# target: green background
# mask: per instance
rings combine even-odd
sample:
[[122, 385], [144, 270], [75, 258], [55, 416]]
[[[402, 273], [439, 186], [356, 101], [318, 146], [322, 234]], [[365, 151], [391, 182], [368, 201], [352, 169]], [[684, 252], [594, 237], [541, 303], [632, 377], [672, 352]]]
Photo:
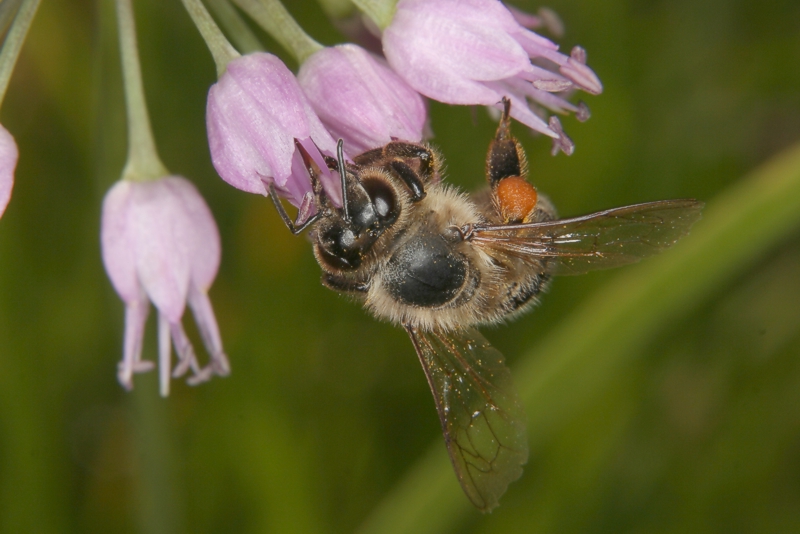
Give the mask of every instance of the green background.
[[[514, 127], [528, 152], [532, 180], [567, 216], [661, 198], [692, 197], [709, 202], [704, 219], [690, 237], [671, 251], [637, 266], [556, 281], [534, 314], [484, 333], [506, 356], [528, 409], [532, 455], [524, 473], [489, 516], [473, 511], [451, 472], [427, 383], [404, 331], [369, 318], [359, 307], [323, 288], [308, 242], [286, 231], [268, 200], [233, 189], [217, 177], [209, 161], [204, 122], [205, 94], [215, 79], [212, 60], [178, 0], [135, 1], [146, 91], [159, 150], [170, 171], [192, 178], [208, 201], [222, 233], [223, 259], [211, 296], [232, 366], [231, 376], [194, 388], [174, 381], [169, 399], [158, 397], [155, 373], [135, 377], [135, 391], [126, 394], [115, 380], [122, 348], [123, 306], [104, 274], [99, 251], [99, 217], [103, 194], [120, 175], [125, 155], [125, 128], [112, 1], [44, 1], [23, 50], [0, 116], [20, 147], [13, 198], [0, 223], [0, 529], [4, 532], [444, 532], [800, 532], [800, 158], [797, 153], [770, 167], [768, 162], [800, 140], [800, 3], [794, 0], [557, 0], [549, 4], [565, 21], [564, 50], [581, 43], [606, 89], [600, 97], [584, 97], [594, 114], [589, 122], [561, 119], [578, 148], [572, 157], [550, 157], [548, 140]], [[482, 184], [485, 150], [495, 127], [483, 110], [434, 105], [430, 106], [435, 143], [446, 156], [449, 179], [468, 189]], [[326, 45], [344, 41], [313, 1], [306, 0], [286, 3], [306, 30]], [[152, 359], [156, 348], [152, 313], [144, 351]], [[196, 331], [188, 315], [185, 324], [196, 341]]]

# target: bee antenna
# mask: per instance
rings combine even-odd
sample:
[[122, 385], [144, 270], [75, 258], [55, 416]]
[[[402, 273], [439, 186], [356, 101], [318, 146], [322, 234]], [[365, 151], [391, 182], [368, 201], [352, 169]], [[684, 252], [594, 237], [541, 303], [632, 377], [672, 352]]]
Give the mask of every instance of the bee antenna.
[[350, 218], [348, 206], [346, 180], [346, 173], [343, 149], [343, 139], [339, 139], [337, 146], [337, 157], [338, 169], [340, 177], [342, 192], [342, 204], [344, 216], [344, 219], [349, 222]]

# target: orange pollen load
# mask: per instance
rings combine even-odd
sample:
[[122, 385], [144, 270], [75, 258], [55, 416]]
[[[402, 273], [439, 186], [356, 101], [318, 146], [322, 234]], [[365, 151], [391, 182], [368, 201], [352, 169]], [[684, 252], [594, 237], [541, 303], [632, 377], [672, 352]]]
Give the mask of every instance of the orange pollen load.
[[525, 221], [532, 213], [536, 205], [538, 196], [535, 187], [522, 177], [514, 176], [503, 178], [496, 186], [495, 193], [502, 215], [506, 222], [518, 222]]

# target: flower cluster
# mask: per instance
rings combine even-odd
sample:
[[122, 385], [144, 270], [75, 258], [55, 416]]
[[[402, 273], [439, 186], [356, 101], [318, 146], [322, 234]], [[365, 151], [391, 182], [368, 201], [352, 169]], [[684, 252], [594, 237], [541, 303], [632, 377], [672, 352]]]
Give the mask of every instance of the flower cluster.
[[[510, 12], [499, 0], [399, 0], [394, 16], [381, 34], [383, 57], [353, 44], [322, 48], [311, 40], [296, 77], [277, 56], [263, 52], [231, 57], [218, 64], [219, 80], [209, 89], [206, 116], [210, 152], [215, 169], [227, 183], [244, 191], [267, 196], [272, 188], [299, 209], [298, 220], [307, 218], [313, 208], [312, 188], [302, 153], [311, 158], [322, 171], [321, 183], [334, 203], [341, 202], [338, 177], [328, 173], [324, 157], [336, 157], [336, 139], [342, 139], [347, 154], [357, 154], [397, 139], [420, 142], [427, 127], [427, 107], [424, 97], [450, 104], [498, 106], [504, 97], [512, 100], [512, 116], [527, 126], [554, 139], [554, 151], [572, 152], [573, 146], [556, 117], [547, 117], [544, 108], [560, 114], [574, 112], [580, 120], [588, 119], [588, 107], [573, 104], [565, 98], [576, 89], [598, 95], [603, 87], [586, 62], [585, 51], [576, 47], [569, 56], [561, 53], [553, 42], [529, 30], [527, 26], [558, 26], [557, 18], [547, 10], [534, 17], [518, 11]], [[145, 293], [159, 310], [161, 328], [169, 331], [180, 355], [175, 374], [193, 368], [195, 383], [212, 375], [229, 372], [205, 290], [216, 269], [218, 247], [208, 209], [180, 210], [190, 205], [200, 206], [202, 200], [178, 178], [168, 178], [144, 188], [140, 185], [119, 185], [109, 193], [104, 212], [104, 259], [115, 286], [126, 303], [129, 318], [120, 381], [129, 388], [131, 374], [149, 367], [138, 359]], [[186, 298], [194, 310], [211, 357], [211, 365], [200, 369], [186, 341], [179, 321]], [[168, 385], [169, 343], [161, 349], [162, 393]], [[124, 231], [117, 217], [132, 225]], [[150, 197], [161, 200], [147, 208]], [[190, 240], [182, 248], [181, 239]]]
[[[288, 50], [301, 65], [295, 75], [276, 55], [260, 51], [241, 56], [224, 36], [200, 0], [182, 0], [206, 42], [217, 65], [218, 81], [209, 89], [206, 112], [207, 135], [213, 167], [228, 184], [247, 192], [269, 196], [273, 191], [298, 208], [298, 222], [306, 221], [317, 207], [307, 166], [319, 167], [319, 183], [334, 204], [342, 203], [339, 174], [331, 173], [327, 162], [336, 157], [341, 139], [345, 159], [396, 140], [422, 142], [429, 130], [426, 98], [449, 104], [500, 107], [504, 98], [512, 101], [511, 115], [521, 123], [554, 139], [554, 152], [571, 153], [574, 147], [554, 114], [574, 114], [580, 120], [588, 119], [588, 107], [567, 99], [577, 90], [599, 95], [603, 86], [586, 63], [586, 52], [578, 46], [566, 56], [556, 44], [531, 30], [543, 27], [558, 36], [562, 24], [551, 10], [543, 9], [533, 16], [505, 6], [500, 0], [388, 0], [354, 1], [370, 20], [357, 32], [368, 50], [354, 43], [325, 48], [304, 33], [278, 0], [232, 0]], [[231, 372], [207, 292], [220, 263], [220, 238], [211, 211], [195, 187], [185, 179], [171, 174], [159, 160], [152, 135], [142, 87], [131, 0], [116, 0], [129, 132], [128, 160], [121, 179], [109, 191], [103, 204], [101, 238], [103, 262], [112, 284], [126, 305], [123, 356], [117, 377], [125, 389], [133, 388], [133, 375], [157, 367], [143, 357], [142, 339], [151, 302], [158, 311], [160, 384], [162, 396], [169, 393], [171, 378], [189, 374], [188, 383], [196, 384]], [[0, 50], [0, 100], [39, 0], [20, 0], [5, 10], [4, 21], [13, 20]], [[0, 217], [10, 199], [18, 153], [13, 137], [0, 125]], [[188, 303], [209, 356], [207, 365], [201, 365], [182, 325], [182, 317]], [[177, 350], [177, 365], [171, 359], [171, 346]], [[248, 31], [246, 23], [227, 30]]]
[[[571, 155], [574, 146], [556, 117], [548, 117], [545, 109], [561, 114], [575, 113], [579, 120], [588, 120], [589, 110], [583, 103], [575, 104], [566, 99], [575, 89], [599, 95], [603, 85], [586, 63], [586, 51], [576, 46], [568, 56], [558, 51], [558, 45], [526, 28], [532, 26], [558, 27], [558, 18], [546, 9], [537, 17], [508, 9], [499, 0], [400, 0], [390, 24], [382, 31], [381, 41], [384, 59], [352, 43], [318, 50], [304, 58], [296, 79], [277, 57], [260, 52], [232, 60], [209, 92], [207, 114], [209, 144], [215, 168], [225, 181], [245, 191], [267, 195], [270, 184], [296, 207], [309, 199], [311, 186], [295, 145], [299, 144], [320, 164], [324, 155], [333, 156], [334, 139], [343, 139], [346, 151], [355, 154], [383, 145], [394, 139], [420, 142], [426, 129], [427, 113], [424, 97], [450, 104], [491, 106], [499, 109], [504, 97], [512, 100], [511, 116], [532, 129], [554, 138], [554, 149]], [[335, 202], [339, 197], [335, 177], [323, 176], [323, 184]]]

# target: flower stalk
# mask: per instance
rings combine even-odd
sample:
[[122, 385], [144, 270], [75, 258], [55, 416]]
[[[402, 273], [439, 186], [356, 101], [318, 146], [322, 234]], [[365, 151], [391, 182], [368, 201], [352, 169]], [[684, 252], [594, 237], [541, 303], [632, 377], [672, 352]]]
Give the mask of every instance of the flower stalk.
[[153, 136], [145, 99], [139, 58], [134, 16], [131, 0], [116, 0], [118, 25], [128, 128], [128, 157], [122, 176], [124, 180], [139, 181], [150, 181], [159, 179], [169, 173], [158, 155]]
[[207, 4], [209, 8], [214, 14], [235, 45], [235, 48], [243, 54], [247, 54], [264, 50], [264, 46], [248, 25], [237, 9], [231, 4], [229, 0], [207, 0]]
[[303, 30], [279, 0], [232, 0], [253, 19], [285, 49], [290, 53], [297, 62], [302, 64], [309, 56], [323, 48], [321, 44], [316, 41]]
[[397, 0], [352, 0], [352, 2], [382, 30], [389, 26], [395, 13]]
[[200, 0], [182, 0], [183, 4], [208, 47], [216, 64], [217, 76], [221, 76], [225, 71], [229, 62], [241, 56], [223, 34], [205, 7]]
[[0, 52], [0, 104], [2, 104], [10, 79], [12, 73], [29, 28], [39, 6], [40, 0], [24, 0], [21, 5], [14, 19], [11, 27]]

